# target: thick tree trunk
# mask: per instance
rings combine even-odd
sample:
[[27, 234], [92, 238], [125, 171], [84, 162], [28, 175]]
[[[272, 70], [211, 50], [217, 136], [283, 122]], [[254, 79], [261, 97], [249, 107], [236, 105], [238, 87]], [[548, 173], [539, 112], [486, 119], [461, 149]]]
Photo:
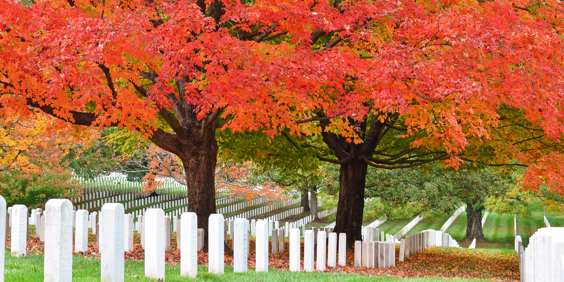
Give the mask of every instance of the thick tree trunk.
[[308, 192], [307, 190], [303, 191], [302, 189], [301, 205], [304, 209], [304, 212], [310, 211], [309, 202]]
[[346, 233], [347, 237], [347, 248], [353, 247], [355, 240], [361, 240], [361, 233], [363, 217], [365, 186], [365, 182], [367, 171], [367, 163], [361, 160], [355, 159], [340, 166], [340, 189], [337, 213], [336, 222], [334, 232], [339, 233]]
[[477, 238], [475, 239], [485, 239], [482, 228], [482, 210], [484, 210], [484, 206], [480, 205], [476, 207], [472, 203], [477, 204], [477, 200], [472, 200], [467, 203], [466, 211], [467, 215], [467, 223], [466, 238], [471, 239]]
[[318, 214], [318, 210], [317, 191], [317, 186], [315, 185], [314, 184], [311, 188], [310, 193], [311, 191], [311, 205], [310, 216], [311, 214], [314, 218], [314, 221], [319, 220]]
[[185, 170], [187, 183], [188, 211], [196, 213], [198, 221], [198, 228], [204, 228], [204, 236], [205, 248], [207, 248], [208, 228], [209, 216], [216, 212], [215, 189], [215, 172], [217, 159], [218, 147], [215, 138], [211, 138], [206, 144], [201, 143], [197, 144], [190, 148], [186, 148], [185, 154], [180, 156]]

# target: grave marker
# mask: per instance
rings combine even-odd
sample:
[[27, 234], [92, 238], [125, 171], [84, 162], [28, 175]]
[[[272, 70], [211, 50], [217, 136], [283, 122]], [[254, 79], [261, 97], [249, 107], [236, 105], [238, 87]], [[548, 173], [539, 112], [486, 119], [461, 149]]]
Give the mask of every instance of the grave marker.
[[328, 255], [327, 262], [327, 266], [332, 267], [336, 267], [336, 263], [337, 245], [337, 233], [331, 232], [329, 235]]
[[402, 262], [403, 262], [405, 257], [406, 243], [406, 239], [401, 239], [400, 244], [399, 261]]
[[295, 272], [300, 272], [301, 243], [300, 240], [300, 230], [298, 229], [291, 229], [289, 233], [290, 244], [289, 249], [289, 257], [290, 263], [289, 270]]
[[102, 236], [100, 248], [101, 258], [101, 281], [116, 282], [124, 281], [124, 213], [124, 206], [120, 203], [107, 203], [102, 206], [102, 210], [100, 222], [100, 236]]
[[21, 257], [26, 255], [26, 246], [27, 240], [26, 236], [27, 228], [27, 207], [24, 205], [14, 205], [12, 208], [12, 218], [11, 241], [11, 256]]
[[198, 252], [202, 250], [204, 245], [204, 230], [203, 228], [199, 228], [197, 229], [198, 247]]
[[[76, 219], [75, 242], [75, 252], [86, 252], [88, 249], [88, 210], [78, 210], [76, 214]], [[44, 219], [41, 220], [44, 221]]]
[[273, 228], [271, 236], [272, 237], [271, 242], [271, 249], [272, 254], [278, 254], [278, 230]]
[[268, 247], [269, 242], [268, 229], [268, 220], [259, 220], [256, 224], [256, 263], [255, 269], [256, 267], [256, 272], [268, 272]]
[[165, 237], [164, 212], [162, 209], [152, 208], [147, 209], [143, 218], [144, 222], [145, 236], [145, 276], [154, 279], [165, 279], [165, 243], [163, 239]]
[[342, 266], [346, 266], [346, 233], [340, 233], [339, 236], [339, 249], [338, 260], [338, 264]]
[[307, 272], [313, 272], [314, 270], [314, 237], [314, 233], [316, 233], [312, 230], [307, 230], [304, 234], [304, 271]]
[[325, 271], [326, 267], [326, 249], [327, 245], [326, 244], [327, 236], [325, 231], [319, 231], [317, 235], [317, 270], [321, 271]]
[[233, 256], [234, 272], [237, 273], [246, 273], [248, 264], [247, 261], [248, 254], [246, 245], [248, 246], [247, 242], [248, 238], [246, 219], [241, 218], [237, 218], [234, 222], [234, 231], [233, 246], [234, 252]]
[[208, 238], [209, 260], [209, 273], [218, 274], [224, 274], [224, 247], [225, 223], [224, 218], [222, 214], [211, 214], [209, 218]]
[[279, 242], [279, 252], [282, 253], [285, 251], [285, 244], [284, 240], [285, 236], [285, 230], [283, 229], [279, 229], [278, 232], [279, 232], [278, 236]]
[[362, 241], [358, 241], [358, 239], [355, 243], [354, 257], [355, 261], [354, 266], [361, 266], [362, 264]]
[[198, 259], [197, 254], [197, 215], [192, 212], [186, 212], [182, 213], [180, 221], [178, 227], [178, 232], [177, 236], [182, 238], [180, 241], [184, 243], [180, 246], [181, 264], [181, 276], [186, 277], [190, 277], [195, 278], [197, 275], [197, 263]]
[[[50, 282], [53, 281], [72, 281], [72, 247], [73, 233], [72, 224], [72, 203], [67, 199], [52, 199], [47, 201], [46, 206], [46, 234], [44, 260], [44, 281]], [[27, 210], [24, 212], [27, 214]]]
[[125, 215], [124, 216], [124, 251], [127, 252], [132, 251], [134, 246], [133, 237], [134, 232], [133, 231], [133, 215], [131, 214], [127, 214]]

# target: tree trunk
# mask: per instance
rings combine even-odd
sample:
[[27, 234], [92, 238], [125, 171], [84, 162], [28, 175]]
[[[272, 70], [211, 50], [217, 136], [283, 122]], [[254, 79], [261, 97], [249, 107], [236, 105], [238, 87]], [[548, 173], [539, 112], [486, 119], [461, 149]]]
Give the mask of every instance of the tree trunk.
[[315, 221], [319, 220], [318, 214], [318, 210], [317, 191], [317, 187], [316, 185], [312, 185], [311, 188], [310, 193], [311, 191], [311, 206], [310, 215], [314, 216], [313, 217], [314, 222]]
[[305, 192], [303, 189], [302, 192], [301, 203], [301, 207], [305, 208], [304, 209], [304, 212], [310, 211], [309, 202], [308, 191], [306, 188]]
[[215, 173], [218, 149], [217, 142], [214, 137], [206, 143], [194, 144], [183, 153], [180, 157], [182, 161], [186, 175], [188, 203], [188, 211], [196, 213], [198, 221], [198, 228], [204, 228], [204, 248], [207, 248], [207, 244], [209, 220], [209, 216], [216, 212], [215, 189]]
[[339, 233], [346, 233], [347, 239], [347, 248], [353, 247], [355, 240], [361, 240], [361, 233], [363, 217], [365, 186], [365, 182], [367, 171], [367, 163], [361, 160], [355, 159], [340, 166], [340, 188], [336, 222], [334, 232]]
[[482, 211], [486, 208], [482, 205], [473, 206], [478, 202], [475, 198], [474, 200], [468, 201], [466, 209], [467, 217], [467, 223], [466, 238], [471, 239], [477, 238], [475, 239], [485, 239], [482, 228]]

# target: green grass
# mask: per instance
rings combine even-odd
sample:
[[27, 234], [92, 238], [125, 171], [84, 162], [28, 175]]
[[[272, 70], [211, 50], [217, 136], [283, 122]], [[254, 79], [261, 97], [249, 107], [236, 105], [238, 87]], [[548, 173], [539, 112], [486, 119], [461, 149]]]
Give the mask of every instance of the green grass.
[[421, 231], [430, 229], [435, 230], [439, 230], [450, 217], [452, 215], [446, 214], [444, 214], [438, 217], [439, 218], [429, 219], [425, 218], [422, 220], [409, 231], [406, 235], [410, 235], [415, 234]]
[[486, 239], [496, 244], [489, 243], [485, 244], [478, 242], [476, 246], [478, 248], [489, 248], [510, 249], [514, 249], [514, 241], [515, 239], [513, 225], [514, 225], [513, 221], [513, 215], [499, 215], [494, 213], [490, 213], [487, 218], [486, 222], [483, 228], [483, 232]]
[[381, 233], [383, 231], [387, 234], [394, 235], [409, 223], [412, 219], [407, 219], [405, 220], [388, 220], [382, 224], [378, 227]]
[[[310, 273], [301, 272], [299, 273], [284, 271], [281, 272], [275, 269], [270, 269], [268, 273], [258, 273], [250, 268], [248, 273], [233, 273], [233, 268], [228, 265], [225, 269], [225, 274], [220, 275], [208, 274], [206, 266], [198, 266], [198, 278], [189, 280], [194, 281], [303, 281], [416, 281], [420, 282], [443, 281], [453, 281], [449, 279], [431, 278], [398, 278], [383, 276], [375, 277], [371, 277], [364, 275], [333, 273], [322, 273], [318, 272]], [[44, 263], [43, 256], [29, 256], [18, 258], [11, 257], [8, 251], [6, 251], [5, 281], [20, 282], [28, 282], [43, 281], [43, 267]], [[100, 281], [100, 264], [99, 259], [85, 259], [81, 256], [73, 256], [73, 280], [83, 282]], [[132, 261], [130, 260], [125, 262], [125, 281], [157, 281], [144, 277], [144, 262], [140, 261]], [[180, 270], [179, 266], [167, 265], [164, 278], [168, 281], [181, 281], [190, 279], [180, 276]], [[482, 280], [467, 280], [461, 279], [457, 281], [484, 281]]]
[[460, 241], [466, 236], [467, 215], [465, 211], [463, 211], [456, 219], [446, 231], [446, 233], [450, 234], [455, 240]]

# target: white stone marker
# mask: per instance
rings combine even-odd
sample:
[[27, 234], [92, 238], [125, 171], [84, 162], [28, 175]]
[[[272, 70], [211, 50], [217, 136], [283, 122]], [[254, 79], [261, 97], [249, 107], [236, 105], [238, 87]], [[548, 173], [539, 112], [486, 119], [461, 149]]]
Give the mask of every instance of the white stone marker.
[[284, 236], [285, 230], [283, 229], [278, 229], [278, 238], [279, 244], [278, 248], [280, 253], [283, 253], [285, 251], [285, 247]]
[[358, 241], [358, 239], [355, 243], [354, 257], [355, 261], [354, 266], [361, 266], [362, 262], [362, 241]]
[[256, 224], [256, 266], [256, 272], [268, 272], [268, 263], [269, 245], [268, 224], [268, 220], [259, 220]]
[[0, 197], [0, 253], [0, 282], [4, 281], [5, 256], [5, 246], [6, 230], [9, 225], [9, 219], [7, 216], [6, 203], [5, 199], [1, 196]]
[[165, 241], [162, 239], [165, 237], [164, 212], [162, 209], [150, 208], [146, 210], [144, 217], [145, 241], [145, 276], [154, 279], [165, 279]]
[[251, 221], [251, 237], [255, 238], [256, 236], [256, 221], [257, 220], [253, 219]]
[[27, 231], [27, 207], [24, 205], [14, 205], [12, 208], [12, 218], [11, 241], [11, 256], [21, 257], [26, 255]]
[[371, 241], [362, 241], [361, 256], [362, 256], [361, 261], [361, 266], [366, 267], [368, 267], [370, 258], [369, 255], [369, 242]]
[[96, 234], [97, 224], [96, 220], [97, 216], [96, 218], [97, 213], [95, 212], [93, 212], [90, 216], [90, 222], [91, 224], [90, 228], [92, 229], [92, 234]]
[[181, 276], [186, 277], [190, 277], [195, 278], [197, 275], [197, 265], [198, 259], [197, 254], [198, 250], [197, 241], [197, 217], [196, 213], [192, 212], [184, 212], [181, 216], [179, 228], [178, 230], [181, 237], [183, 238], [179, 241], [183, 242], [180, 247], [181, 263]]
[[234, 230], [233, 247], [234, 251], [233, 255], [234, 273], [246, 273], [248, 264], [247, 257], [247, 250], [246, 246], [248, 237], [246, 219], [242, 218], [237, 218], [234, 222]]
[[304, 271], [307, 272], [313, 272], [314, 270], [314, 231], [312, 230], [306, 230], [304, 233]]
[[102, 236], [100, 242], [101, 264], [101, 281], [116, 282], [124, 281], [124, 245], [125, 241], [124, 224], [124, 206], [120, 203], [107, 203], [102, 206], [102, 210], [100, 222], [100, 236]]
[[202, 250], [204, 245], [204, 229], [202, 228], [198, 228], [197, 231], [197, 241], [198, 239], [197, 248], [198, 252]]
[[291, 229], [289, 233], [290, 233], [289, 238], [290, 242], [289, 249], [289, 257], [290, 263], [289, 270], [295, 272], [300, 272], [301, 247], [300, 236], [300, 230], [298, 229]]
[[340, 233], [339, 236], [339, 248], [338, 261], [338, 265], [342, 266], [346, 266], [346, 233]]
[[76, 213], [76, 219], [75, 242], [75, 252], [86, 252], [88, 249], [88, 210], [78, 210]]
[[401, 262], [403, 262], [405, 257], [406, 241], [406, 239], [401, 239], [400, 243], [399, 260]]
[[124, 251], [127, 252], [132, 251], [134, 246], [133, 237], [134, 232], [133, 215], [131, 214], [125, 214], [124, 217]]
[[337, 245], [337, 233], [331, 232], [329, 235], [328, 254], [327, 262], [327, 266], [332, 267], [336, 267], [336, 263]]
[[72, 218], [73, 204], [67, 199], [52, 199], [47, 201], [46, 206], [46, 233], [44, 261], [44, 281], [48, 282], [55, 281], [72, 281], [72, 243], [73, 237]]
[[317, 256], [316, 269], [320, 271], [325, 271], [326, 267], [326, 244], [327, 236], [325, 231], [322, 230], [318, 232], [317, 237]]
[[224, 236], [225, 232], [224, 228], [225, 224], [224, 218], [222, 214], [211, 214], [209, 218], [208, 238], [209, 260], [209, 273], [218, 274], [224, 274]]

